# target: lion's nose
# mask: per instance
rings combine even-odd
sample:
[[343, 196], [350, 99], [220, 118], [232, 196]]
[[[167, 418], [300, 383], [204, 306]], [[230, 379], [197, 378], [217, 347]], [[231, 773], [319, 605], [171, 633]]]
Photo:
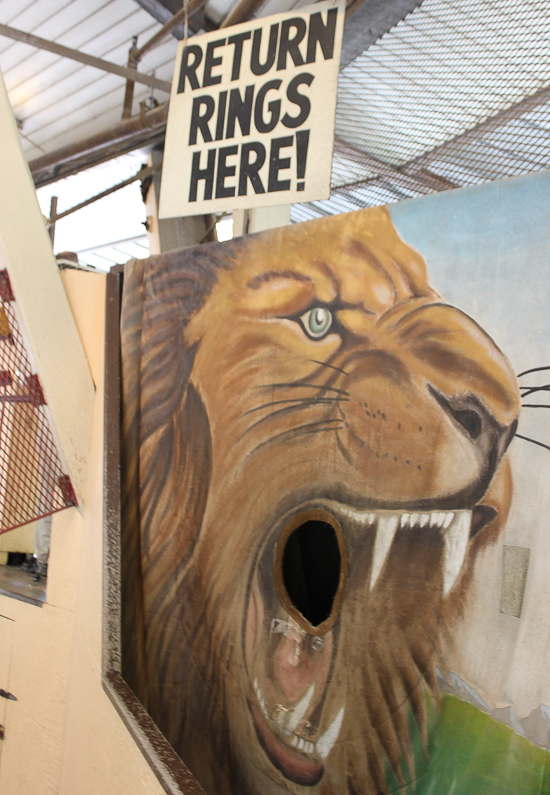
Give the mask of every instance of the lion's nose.
[[517, 426], [517, 419], [510, 425], [504, 426], [498, 423], [496, 419], [480, 400], [471, 395], [462, 395], [446, 396], [431, 386], [428, 387], [432, 395], [460, 430], [482, 454], [491, 470], [491, 477], [513, 437]]

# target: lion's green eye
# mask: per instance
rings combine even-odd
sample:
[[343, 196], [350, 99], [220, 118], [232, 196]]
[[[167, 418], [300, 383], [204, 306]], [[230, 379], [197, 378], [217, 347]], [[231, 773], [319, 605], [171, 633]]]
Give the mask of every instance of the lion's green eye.
[[325, 307], [314, 307], [306, 312], [300, 318], [307, 335], [313, 339], [321, 339], [329, 332], [332, 324], [332, 313]]

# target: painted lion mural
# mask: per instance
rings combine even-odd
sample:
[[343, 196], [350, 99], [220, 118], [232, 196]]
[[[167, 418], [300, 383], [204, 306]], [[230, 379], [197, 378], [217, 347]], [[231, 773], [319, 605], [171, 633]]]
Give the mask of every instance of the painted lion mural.
[[[439, 692], [435, 668], [462, 609], [478, 551], [496, 538], [505, 521], [511, 498], [511, 477], [505, 454], [515, 430], [520, 404], [517, 382], [509, 362], [482, 328], [431, 289], [422, 257], [399, 238], [386, 209], [376, 208], [290, 227], [211, 246], [200, 246], [135, 262], [126, 269], [122, 317], [124, 428], [124, 674], [158, 725], [208, 794], [275, 795], [286, 793], [365, 795], [395, 792], [455, 792], [446, 759], [459, 752], [452, 726], [474, 723], [473, 708]], [[526, 742], [510, 732], [502, 743]]]

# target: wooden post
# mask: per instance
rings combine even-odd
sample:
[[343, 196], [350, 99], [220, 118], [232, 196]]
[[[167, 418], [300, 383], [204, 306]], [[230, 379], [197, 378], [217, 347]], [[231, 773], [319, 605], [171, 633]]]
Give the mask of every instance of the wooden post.
[[262, 207], [246, 210], [233, 210], [233, 237], [237, 237], [287, 225], [290, 223], [290, 212], [291, 204], [268, 207]]
[[[144, 198], [147, 216], [146, 224], [150, 253], [155, 254], [188, 246], [217, 240], [214, 227], [212, 214], [163, 219], [158, 219], [158, 211], [161, 173], [159, 169], [153, 176], [151, 183]], [[156, 167], [162, 160], [162, 152], [152, 152], [149, 156], [148, 164]]]

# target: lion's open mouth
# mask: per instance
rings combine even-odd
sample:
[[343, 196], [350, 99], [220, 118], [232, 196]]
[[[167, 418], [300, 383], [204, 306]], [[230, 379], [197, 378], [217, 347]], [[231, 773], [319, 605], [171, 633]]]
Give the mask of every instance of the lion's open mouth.
[[[437, 564], [441, 586], [439, 599], [445, 598], [456, 585], [464, 564], [469, 541], [486, 524], [494, 518], [496, 512], [486, 506], [476, 506], [471, 509], [419, 511], [405, 510], [357, 510], [331, 500], [315, 500], [300, 505], [280, 518], [270, 536], [279, 540], [266, 546], [260, 557], [250, 594], [245, 633], [245, 643], [249, 681], [248, 704], [258, 740], [273, 765], [290, 781], [303, 786], [313, 786], [321, 779], [328, 758], [337, 743], [344, 723], [347, 696], [333, 681], [334, 665], [341, 641], [339, 620], [354, 592], [367, 605], [394, 575], [390, 562], [393, 546], [406, 545], [426, 549]], [[324, 602], [323, 610], [315, 609], [315, 600]], [[331, 564], [319, 565], [327, 556], [333, 560]]]
[[[285, 777], [297, 784], [304, 786], [312, 786], [320, 780], [324, 772], [324, 762], [338, 738], [344, 715], [344, 707], [341, 708], [328, 728], [316, 742], [308, 741], [294, 733], [291, 727], [292, 714], [276, 724], [270, 720], [261, 691], [256, 683], [256, 700], [250, 700], [249, 704], [254, 720], [254, 724], [259, 741], [270, 760]], [[297, 704], [293, 712], [296, 717], [300, 714], [301, 705]], [[307, 699], [312, 690], [310, 689], [304, 698]]]

